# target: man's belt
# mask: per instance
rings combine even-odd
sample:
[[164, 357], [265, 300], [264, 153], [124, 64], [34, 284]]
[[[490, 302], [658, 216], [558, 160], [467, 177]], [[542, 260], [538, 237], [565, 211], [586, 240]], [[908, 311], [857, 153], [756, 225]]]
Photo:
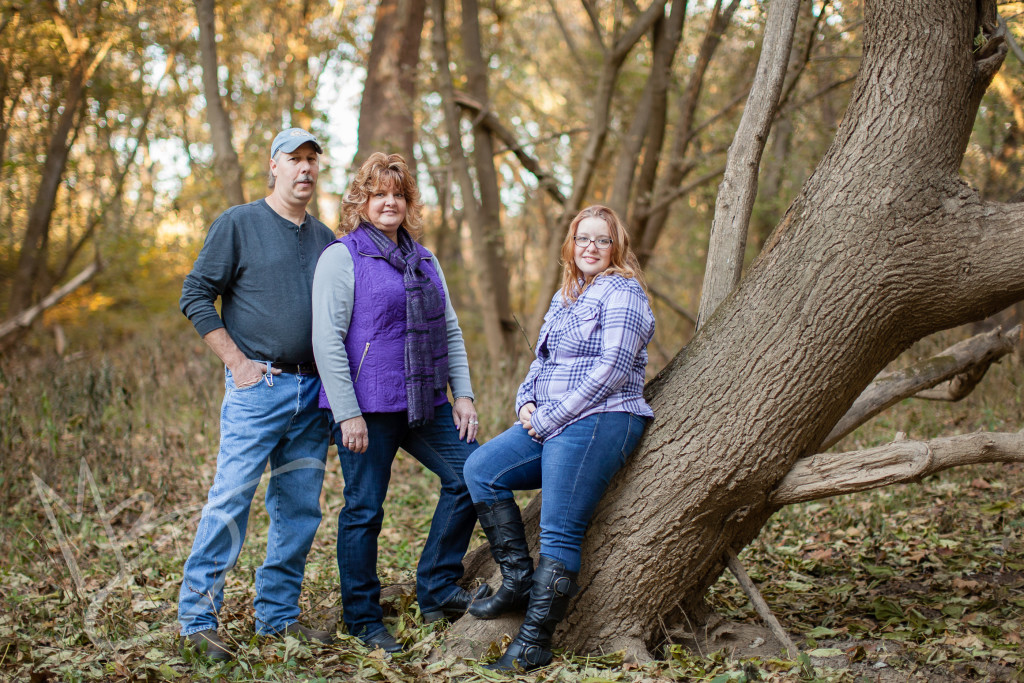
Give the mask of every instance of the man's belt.
[[280, 369], [282, 373], [304, 375], [317, 375], [318, 373], [315, 362], [295, 364], [272, 362], [271, 367], [276, 369]]

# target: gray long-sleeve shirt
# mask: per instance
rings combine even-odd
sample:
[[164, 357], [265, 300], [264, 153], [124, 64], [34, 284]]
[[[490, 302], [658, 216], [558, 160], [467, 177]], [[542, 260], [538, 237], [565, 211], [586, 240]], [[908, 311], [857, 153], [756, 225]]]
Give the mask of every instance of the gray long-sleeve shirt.
[[[354, 390], [344, 340], [350, 325], [354, 299], [355, 271], [351, 253], [345, 245], [338, 243], [324, 250], [316, 267], [312, 290], [313, 323], [313, 347], [322, 382], [336, 423], [362, 414]], [[467, 354], [461, 330], [442, 271], [437, 259], [433, 257], [432, 261], [444, 289], [446, 305], [445, 313], [448, 347], [449, 383], [454, 398], [473, 397]]]
[[[241, 351], [250, 359], [287, 363], [307, 363], [313, 361], [311, 294], [314, 271], [320, 253], [334, 238], [333, 231], [308, 213], [302, 225], [295, 225], [277, 213], [262, 199], [246, 204], [232, 207], [216, 219], [209, 230], [203, 247], [183, 285], [180, 307], [201, 337], [223, 326]], [[222, 300], [221, 313], [216, 312], [215, 301], [219, 295]]]

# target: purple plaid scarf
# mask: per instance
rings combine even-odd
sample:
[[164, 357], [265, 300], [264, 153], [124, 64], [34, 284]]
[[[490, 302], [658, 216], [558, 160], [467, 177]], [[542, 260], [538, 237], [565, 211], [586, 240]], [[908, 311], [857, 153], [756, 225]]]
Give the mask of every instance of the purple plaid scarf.
[[370, 223], [361, 224], [385, 260], [402, 273], [406, 296], [406, 332], [404, 346], [404, 364], [409, 427], [421, 426], [434, 418], [434, 403], [437, 392], [445, 392], [448, 381], [448, 355], [444, 300], [434, 283], [421, 267], [422, 257], [414, 240], [404, 227], [399, 228], [397, 246], [381, 231]]

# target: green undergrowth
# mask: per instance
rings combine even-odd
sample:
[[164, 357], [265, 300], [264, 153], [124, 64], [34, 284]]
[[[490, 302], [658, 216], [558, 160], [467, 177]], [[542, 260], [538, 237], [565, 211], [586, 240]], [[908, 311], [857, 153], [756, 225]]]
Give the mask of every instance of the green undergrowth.
[[[222, 631], [238, 655], [236, 662], [209, 666], [177, 651], [176, 598], [183, 564], [213, 472], [222, 381], [217, 362], [179, 316], [148, 314], [144, 330], [118, 333], [115, 345], [96, 334], [72, 337], [67, 355], [60, 359], [37, 338], [34, 352], [0, 369], [0, 656], [0, 679], [16, 681], [335, 681], [496, 681], [475, 662], [448, 656], [444, 625], [423, 625], [412, 596], [415, 564], [437, 495], [435, 478], [407, 455], [397, 458], [381, 542], [380, 573], [388, 591], [387, 620], [394, 633], [414, 645], [409, 653], [387, 659], [340, 633], [337, 645], [325, 646], [256, 638], [252, 622], [253, 576], [264, 555], [266, 512], [254, 504], [244, 551], [227, 582]], [[947, 471], [919, 482], [785, 508], [740, 558], [780, 622], [802, 651], [798, 658], [754, 652], [756, 643], [737, 642], [708, 653], [671, 645], [655, 653], [662, 659], [642, 664], [623, 662], [621, 652], [594, 659], [559, 656], [551, 667], [520, 680], [596, 683], [603, 681], [783, 681], [1024, 680], [1021, 638], [1024, 611], [1024, 469], [1021, 465], [986, 465]], [[836, 449], [855, 450], [891, 441], [899, 430], [914, 440], [978, 430], [1017, 431], [1024, 423], [1021, 360], [1012, 355], [994, 367], [976, 392], [957, 405], [906, 401], [846, 438]], [[308, 624], [333, 629], [340, 616], [334, 541], [342, 495], [340, 468], [331, 454], [321, 501], [325, 517], [309, 557], [301, 606]], [[522, 369], [493, 371], [477, 373], [483, 434], [492, 436], [512, 419], [507, 405]], [[730, 574], [725, 574], [708, 596], [714, 611], [731, 622], [756, 626], [762, 623]], [[914, 350], [922, 357], [941, 348], [950, 338]]]

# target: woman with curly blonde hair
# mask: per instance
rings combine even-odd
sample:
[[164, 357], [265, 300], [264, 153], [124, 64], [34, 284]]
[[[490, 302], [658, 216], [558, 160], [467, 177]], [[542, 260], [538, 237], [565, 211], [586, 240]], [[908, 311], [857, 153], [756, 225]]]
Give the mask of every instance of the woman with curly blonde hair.
[[383, 189], [391, 189], [405, 201], [405, 214], [401, 224], [413, 237], [418, 238], [422, 229], [422, 205], [418, 187], [403, 157], [397, 154], [386, 154], [378, 152], [373, 154], [362, 164], [343, 197], [341, 222], [339, 228], [341, 234], [349, 234], [358, 228], [361, 223], [373, 223], [368, 214], [371, 197]]
[[[320, 405], [328, 410], [344, 478], [344, 506], [339, 515], [337, 551], [345, 623], [349, 632], [370, 646], [394, 652], [404, 649], [386, 629], [380, 604], [380, 584], [377, 573], [377, 547], [392, 462], [401, 447], [441, 478], [441, 492], [417, 571], [417, 598], [425, 622], [461, 616], [475, 597], [485, 597], [490, 591], [485, 585], [472, 595], [456, 584], [463, 574], [462, 562], [477, 518], [462, 475], [465, 461], [476, 448], [478, 421], [463, 338], [438, 260], [412, 237], [419, 231], [421, 204], [417, 185], [401, 155], [374, 153], [363, 163], [343, 198], [342, 237], [323, 249], [313, 279], [313, 347], [324, 390]], [[449, 384], [455, 401], [453, 407], [446, 398]]]
[[[468, 612], [484, 620], [526, 607], [526, 614], [518, 634], [501, 658], [487, 668], [499, 671], [530, 670], [550, 663], [552, 636], [577, 591], [584, 532], [607, 485], [637, 445], [653, 413], [642, 396], [647, 358], [646, 347], [654, 333], [654, 319], [645, 291], [638, 262], [629, 245], [628, 231], [614, 211], [599, 204], [582, 210], [570, 224], [562, 249], [563, 286], [554, 294], [535, 347], [536, 357], [519, 389], [515, 406], [519, 422], [478, 449], [466, 462], [466, 480], [494, 558], [502, 573], [502, 584], [493, 596], [473, 602]], [[534, 571], [520, 511], [513, 497], [515, 490], [542, 488], [539, 560]]]

